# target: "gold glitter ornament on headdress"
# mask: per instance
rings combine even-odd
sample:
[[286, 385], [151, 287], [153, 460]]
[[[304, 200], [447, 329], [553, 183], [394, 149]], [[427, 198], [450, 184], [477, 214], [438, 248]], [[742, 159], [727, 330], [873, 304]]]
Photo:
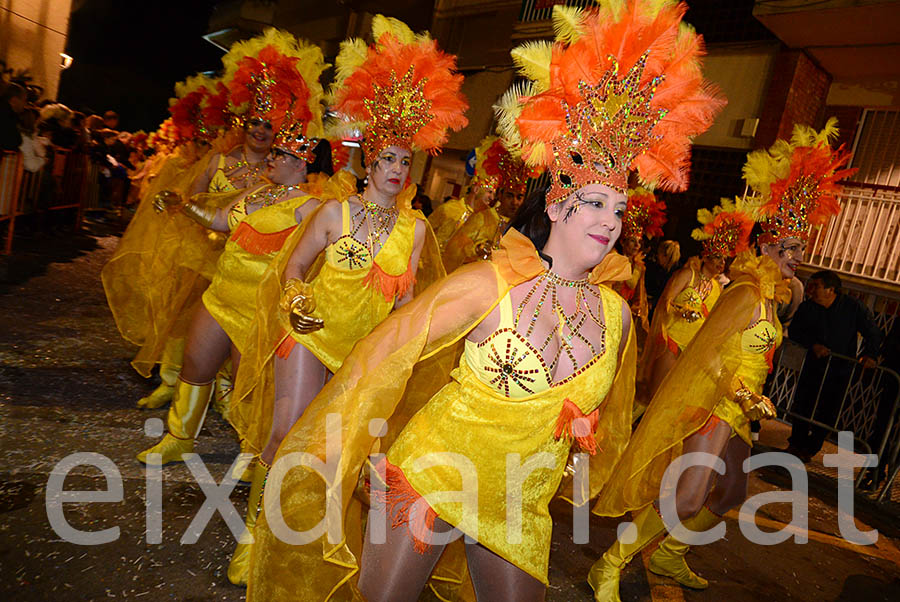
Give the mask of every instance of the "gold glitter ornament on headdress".
[[703, 209], [698, 210], [697, 217], [703, 227], [694, 229], [691, 237], [701, 242], [703, 247], [703, 256], [734, 257], [739, 253], [748, 249], [752, 230], [755, 222], [753, 208], [739, 198], [732, 200], [723, 197], [720, 204], [711, 210]]
[[677, 191], [687, 188], [691, 138], [707, 129], [725, 101], [701, 75], [702, 38], [682, 21], [687, 5], [668, 0], [622, 0], [591, 9], [555, 6], [553, 14], [556, 42], [529, 42], [510, 52], [521, 74], [531, 81], [515, 87], [494, 107], [498, 114], [498, 128], [510, 148], [521, 154], [527, 165], [546, 167], [550, 171], [551, 185], [546, 197], [547, 205], [564, 200], [579, 188], [591, 184], [602, 184], [625, 193], [631, 169], [636, 171], [646, 187]]
[[447, 139], [448, 129], [458, 130], [469, 123], [463, 115], [468, 106], [460, 91], [463, 79], [456, 71], [455, 57], [442, 52], [427, 34], [415, 35], [403, 22], [377, 15], [372, 23], [374, 43], [369, 46], [357, 39], [344, 40], [336, 60], [336, 77], [332, 86], [330, 103], [338, 115], [331, 125], [330, 138], [362, 137], [361, 144], [367, 157], [376, 158], [386, 147], [395, 146], [412, 151], [420, 150], [436, 154]]

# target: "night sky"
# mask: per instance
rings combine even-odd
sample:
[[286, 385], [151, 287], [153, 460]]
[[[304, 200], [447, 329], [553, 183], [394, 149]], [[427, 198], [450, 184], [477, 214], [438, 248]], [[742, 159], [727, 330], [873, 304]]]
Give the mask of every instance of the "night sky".
[[123, 2], [119, 0], [74, 0], [66, 51], [75, 58], [72, 67], [62, 73], [58, 100], [78, 111], [102, 113], [110, 108], [120, 114], [120, 128], [129, 131], [143, 130], [152, 131], [168, 116], [168, 99], [174, 95], [174, 84], [197, 71], [220, 70], [222, 51], [201, 38], [208, 30], [208, 20], [216, 0], [156, 0], [140, 3]]

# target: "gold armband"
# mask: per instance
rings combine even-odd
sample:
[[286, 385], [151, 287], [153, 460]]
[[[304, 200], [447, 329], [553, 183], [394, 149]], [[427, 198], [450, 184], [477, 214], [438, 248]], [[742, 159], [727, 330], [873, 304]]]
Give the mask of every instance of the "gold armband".
[[482, 242], [476, 245], [475, 250], [475, 258], [485, 260], [490, 260], [492, 254], [493, 246], [490, 242]]
[[733, 399], [743, 411], [749, 420], [759, 420], [763, 418], [772, 418], [776, 417], [776, 409], [774, 405], [768, 397], [754, 392], [741, 383], [741, 387], [734, 392]]
[[190, 218], [206, 228], [210, 228], [211, 229], [216, 216], [216, 210], [211, 208], [203, 207], [192, 202], [188, 202], [182, 206], [182, 212]]

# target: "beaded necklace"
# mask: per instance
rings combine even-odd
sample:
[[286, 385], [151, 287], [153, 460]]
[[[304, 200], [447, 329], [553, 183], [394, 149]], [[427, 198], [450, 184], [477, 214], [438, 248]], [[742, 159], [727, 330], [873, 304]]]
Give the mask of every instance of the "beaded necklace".
[[713, 287], [712, 278], [702, 274], [702, 266], [698, 273], [698, 283], [695, 289], [700, 297], [702, 299], [706, 299]]
[[277, 203], [282, 197], [295, 190], [299, 190], [300, 186], [272, 185], [264, 188], [248, 196], [245, 200], [245, 204], [258, 205], [260, 209]]
[[362, 218], [350, 234], [355, 237], [363, 223], [368, 223], [368, 232], [365, 243], [372, 257], [378, 253], [376, 247], [381, 248], [383, 235], [386, 239], [390, 234], [399, 216], [399, 211], [395, 206], [389, 207], [384, 207], [373, 202], [360, 198], [359, 200], [363, 208]]
[[[516, 329], [526, 307], [536, 293], [540, 290], [539, 297], [531, 316], [525, 336], [529, 339], [546, 304], [555, 315], [558, 321], [558, 326], [550, 331], [540, 347], [542, 355], [556, 335], [559, 335], [560, 344], [550, 365], [550, 372], [555, 371], [564, 350], [575, 371], [580, 367], [574, 353], [573, 338], [590, 347], [592, 358], [605, 351], [605, 338], [606, 326], [595, 313], [589, 300], [596, 300], [599, 308], [599, 296], [591, 286], [587, 278], [578, 280], [565, 279], [547, 269], [538, 277], [517, 308], [515, 318]], [[575, 311], [571, 315], [567, 314], [558, 299], [558, 287], [575, 288]], [[588, 318], [600, 328], [601, 336], [599, 348], [580, 332]]]
[[[264, 168], [267, 167], [267, 160], [265, 159], [255, 163], [250, 163], [247, 159], [244, 151], [242, 150], [241, 155], [241, 159], [234, 164], [228, 171], [227, 177], [234, 185], [237, 181], [245, 185], [243, 186], [235, 186], [238, 188], [246, 187], [248, 181], [258, 180]], [[244, 168], [248, 171], [241, 176], [232, 179], [231, 175]]]

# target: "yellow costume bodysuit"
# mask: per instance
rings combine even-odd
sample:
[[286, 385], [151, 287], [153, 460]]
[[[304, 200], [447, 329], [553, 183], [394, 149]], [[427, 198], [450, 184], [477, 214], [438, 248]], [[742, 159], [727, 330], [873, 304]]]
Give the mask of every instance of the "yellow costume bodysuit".
[[245, 336], [256, 310], [256, 289], [271, 260], [297, 226], [295, 211], [313, 197], [309, 195], [303, 195], [266, 207], [262, 207], [248, 214], [246, 198], [239, 200], [229, 211], [227, 219], [231, 234], [218, 262], [215, 275], [202, 297], [204, 306], [224, 330], [238, 350], [243, 352]]
[[448, 241], [453, 235], [465, 222], [471, 213], [469, 208], [464, 199], [453, 198], [442, 204], [438, 207], [428, 216], [428, 220], [433, 229], [439, 246], [442, 251], [444, 250]]
[[660, 496], [659, 488], [664, 472], [681, 453], [684, 440], [718, 420], [725, 420], [734, 430], [734, 434], [750, 444], [748, 420], [733, 399], [735, 384], [739, 379], [752, 391], [761, 393], [774, 351], [781, 342], [781, 328], [776, 315], [767, 308], [770, 304], [790, 297], [788, 281], [783, 279], [777, 265], [767, 256], [757, 257], [750, 251], [738, 255], [731, 267], [732, 284], [721, 296], [707, 319], [661, 384], [633, 435], [609, 485], [599, 496], [594, 512], [606, 516], [619, 516], [625, 510], [641, 510]]
[[220, 154], [216, 170], [208, 185], [208, 192], [212, 193], [225, 192], [230, 192], [237, 189], [235, 187], [225, 174], [225, 154]]
[[[672, 299], [671, 303], [660, 312], [660, 316], [663, 320], [660, 336], [664, 337], [664, 345], [677, 356], [683, 350], [699, 330], [720, 296], [723, 289], [716, 278], [705, 280], [709, 284], [704, 284], [701, 275], [700, 257], [692, 257], [687, 264], [692, 273], [690, 283]], [[680, 313], [673, 311], [672, 306], [675, 306], [696, 311], [701, 317], [693, 322], [688, 322], [681, 317]]]
[[501, 223], [500, 215], [494, 208], [489, 207], [470, 215], [463, 225], [459, 227], [447, 242], [443, 252], [443, 260], [446, 271], [450, 273], [465, 263], [478, 259], [476, 250], [479, 245], [486, 244], [491, 245], [497, 240]]
[[[500, 301], [501, 320], [497, 330], [480, 343], [465, 341], [465, 352], [449, 383], [409, 422], [386, 456], [389, 464], [402, 470], [402, 481], [388, 469], [388, 487], [407, 480], [416, 494], [423, 495], [438, 491], [463, 491], [466, 478], [476, 478], [478, 498], [477, 515], [467, 515], [458, 501], [432, 506], [437, 515], [546, 585], [552, 527], [548, 506], [558, 488], [573, 441], [561, 434], [572, 430], [572, 420], [585, 416], [591, 424], [598, 424], [602, 404], [612, 386], [617, 371], [619, 344], [622, 335], [621, 298], [609, 288], [599, 287], [606, 327], [604, 343], [596, 356], [569, 377], [554, 383], [547, 363], [538, 350], [520, 333], [508, 292]], [[553, 467], [536, 469], [523, 481], [520, 493], [506, 491], [507, 457], [518, 453], [523, 463], [537, 454], [550, 454]], [[474, 472], [464, 476], [457, 467], [443, 465], [419, 471], [415, 463], [426, 454], [444, 452], [461, 455], [471, 461]], [[510, 543], [507, 532], [507, 495], [522, 500], [521, 543]], [[583, 434], [594, 452], [603, 446], [603, 432]], [[388, 491], [387, 498], [408, 495], [408, 491]], [[602, 451], [591, 461], [604, 462]]]
[[[439, 450], [434, 445], [465, 445], [479, 462], [480, 493], [493, 501], [498, 493], [486, 491], [499, 477], [480, 473], [493, 468], [492, 450], [500, 462], [508, 447], [530, 453], [536, 449], [549, 451], [555, 467], [535, 472], [543, 478], [525, 478], [525, 505], [544, 514], [523, 518], [523, 546], [536, 545], [533, 552], [501, 549], [546, 583], [544, 541], [532, 544], [525, 532], [544, 537], [549, 526], [545, 501], [563, 464], [571, 442], [562, 438], [571, 422], [567, 417], [597, 416], [596, 431], [587, 433], [583, 448], [592, 440], [598, 451], [590, 463], [590, 495], [595, 495], [607, 482], [630, 434], [635, 362], [634, 340], [631, 335], [615, 371], [609, 372], [618, 360], [618, 341], [613, 341], [623, 303], [617, 296], [602, 288], [607, 317], [606, 349], [579, 374], [548, 387], [547, 371], [537, 374], [544, 386], [522, 381], [534, 394], [510, 385], [509, 398], [501, 382], [490, 383], [499, 373], [486, 370], [483, 382], [468, 362], [472, 361], [479, 371], [494, 344], [505, 350], [505, 333], [496, 333], [477, 351], [477, 344], [463, 343], [466, 334], [498, 306], [512, 287], [533, 280], [545, 270], [532, 243], [518, 232], [509, 231], [489, 261], [468, 264], [431, 287], [388, 317], [368, 336], [358, 342], [342, 366], [297, 421], [279, 449], [264, 494], [265, 511], [257, 522], [247, 597], [252, 602], [302, 597], [311, 601], [353, 599], [362, 545], [362, 501], [354, 494], [361, 475], [369, 474], [369, 454], [384, 453], [402, 430], [401, 438], [389, 454], [401, 467], [412, 459], [413, 438], [429, 437], [431, 427], [441, 439], [428, 439], [418, 452]], [[293, 545], [278, 538], [268, 522], [276, 496], [278, 460], [298, 451], [323, 459], [335, 457], [324, 434], [334, 432], [335, 419], [341, 420], [340, 461], [326, 482], [318, 473], [299, 467], [291, 469], [280, 483], [280, 506], [284, 524], [296, 531], [308, 531], [322, 522], [328, 507], [336, 533], [320, 535], [305, 545]], [[596, 270], [592, 282], [610, 282], [629, 277], [628, 261], [612, 252]], [[484, 508], [485, 541], [493, 542], [496, 536], [489, 534], [500, 510]], [[438, 476], [407, 470], [413, 484], [420, 487]], [[428, 397], [418, 405], [407, 398], [428, 389]], [[447, 424], [425, 424], [432, 415], [446, 418]], [[461, 580], [459, 573], [442, 572], [441, 578]], [[452, 512], [437, 504], [438, 513], [452, 519]], [[470, 438], [464, 433], [467, 419], [474, 425]], [[502, 426], [523, 436], [521, 445]], [[466, 344], [470, 349], [468, 357], [458, 358]], [[424, 406], [407, 430], [402, 428]], [[385, 419], [386, 430], [372, 426]], [[476, 406], [482, 399], [490, 405]]]

